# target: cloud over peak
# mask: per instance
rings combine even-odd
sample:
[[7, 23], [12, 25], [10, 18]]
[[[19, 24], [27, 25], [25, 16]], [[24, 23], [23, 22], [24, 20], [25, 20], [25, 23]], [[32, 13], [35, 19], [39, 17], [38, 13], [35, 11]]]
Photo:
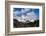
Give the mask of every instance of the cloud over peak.
[[[15, 17], [12, 18], [16, 19], [21, 22], [26, 22], [27, 21], [34, 22], [34, 20], [37, 20], [38, 16], [36, 15], [34, 11], [33, 11], [29, 8], [23, 8], [25, 9], [21, 9], [21, 11], [15, 10], [17, 11], [13, 12], [13, 16]], [[20, 10], [20, 9], [19, 8], [19, 10]]]

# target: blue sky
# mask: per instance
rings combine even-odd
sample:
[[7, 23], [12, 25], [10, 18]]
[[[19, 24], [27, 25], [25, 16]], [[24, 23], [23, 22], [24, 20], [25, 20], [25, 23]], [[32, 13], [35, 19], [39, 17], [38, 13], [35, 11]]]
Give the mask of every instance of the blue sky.
[[13, 8], [13, 13], [14, 11], [13, 15], [16, 16], [18, 16], [25, 15], [26, 17], [27, 13], [34, 12], [36, 16], [40, 17], [39, 16], [39, 9], [34, 8], [36, 9], [30, 8]]

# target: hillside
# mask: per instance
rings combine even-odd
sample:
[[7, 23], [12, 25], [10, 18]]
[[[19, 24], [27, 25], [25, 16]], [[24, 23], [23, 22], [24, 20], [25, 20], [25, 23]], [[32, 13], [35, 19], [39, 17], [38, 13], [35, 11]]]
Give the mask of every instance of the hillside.
[[14, 20], [14, 28], [17, 27], [17, 28], [22, 27], [38, 27], [39, 25], [39, 20], [35, 20], [34, 22], [24, 23], [17, 21], [19, 20], [14, 19], [13, 22]]

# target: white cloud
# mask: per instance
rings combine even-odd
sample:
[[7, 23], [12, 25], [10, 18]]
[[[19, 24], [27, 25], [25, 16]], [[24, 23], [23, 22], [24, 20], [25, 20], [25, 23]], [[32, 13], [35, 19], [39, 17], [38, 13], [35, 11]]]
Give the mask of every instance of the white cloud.
[[22, 15], [20, 16], [22, 17], [16, 17], [17, 20], [21, 22], [26, 22], [27, 20], [31, 22], [35, 22], [33, 21], [38, 19], [37, 15], [33, 12], [25, 13], [31, 9], [22, 9], [20, 13], [17, 13], [20, 11], [16, 11], [16, 15], [17, 14], [23, 13], [21, 14], [26, 13], [27, 15], [26, 16]]
[[31, 9], [27, 8], [23, 10], [25, 11], [25, 12], [30, 10]]
[[26, 8], [24, 9], [22, 9], [21, 12], [24, 13], [25, 13], [31, 9]]

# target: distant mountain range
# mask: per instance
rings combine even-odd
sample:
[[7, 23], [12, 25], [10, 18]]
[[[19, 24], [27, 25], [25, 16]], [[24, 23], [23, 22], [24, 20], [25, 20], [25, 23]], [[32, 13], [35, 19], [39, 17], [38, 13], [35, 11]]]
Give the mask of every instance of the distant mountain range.
[[30, 22], [34, 22], [34, 21], [39, 19], [37, 15], [36, 16], [34, 12], [30, 12], [26, 14], [26, 17], [25, 15], [21, 15], [21, 17], [17, 16], [14, 16], [13, 19], [16, 19], [20, 22], [29, 23]]

